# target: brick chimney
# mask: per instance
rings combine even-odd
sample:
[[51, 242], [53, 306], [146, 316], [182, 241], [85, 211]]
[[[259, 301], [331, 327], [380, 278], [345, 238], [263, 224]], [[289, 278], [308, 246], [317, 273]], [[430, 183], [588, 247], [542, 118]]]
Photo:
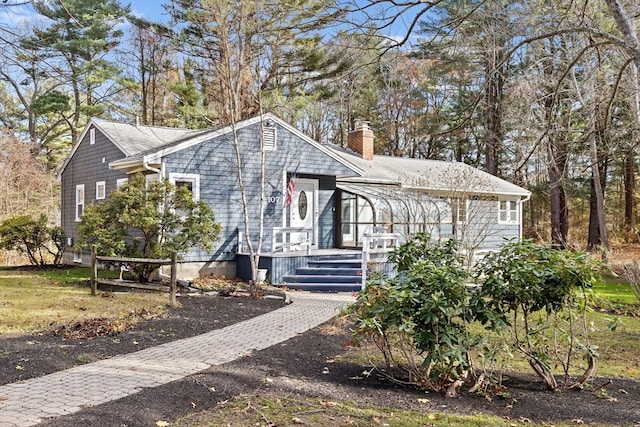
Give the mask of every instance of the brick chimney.
[[353, 151], [361, 155], [362, 158], [366, 160], [373, 160], [374, 150], [374, 136], [373, 132], [369, 127], [368, 122], [355, 119], [353, 130], [350, 131], [348, 135], [348, 148]]

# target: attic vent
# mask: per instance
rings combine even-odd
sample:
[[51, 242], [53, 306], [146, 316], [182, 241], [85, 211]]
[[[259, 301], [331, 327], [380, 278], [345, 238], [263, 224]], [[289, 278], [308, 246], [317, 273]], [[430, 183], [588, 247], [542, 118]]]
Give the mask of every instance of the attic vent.
[[276, 127], [263, 127], [263, 144], [264, 150], [269, 151], [276, 149]]

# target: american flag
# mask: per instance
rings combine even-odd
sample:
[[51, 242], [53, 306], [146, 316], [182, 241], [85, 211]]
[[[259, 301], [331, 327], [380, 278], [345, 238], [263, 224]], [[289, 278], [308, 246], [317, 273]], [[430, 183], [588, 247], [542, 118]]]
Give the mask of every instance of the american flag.
[[293, 199], [295, 187], [295, 176], [292, 176], [289, 181], [287, 189], [287, 192], [284, 201], [284, 205], [285, 207], [293, 202]]

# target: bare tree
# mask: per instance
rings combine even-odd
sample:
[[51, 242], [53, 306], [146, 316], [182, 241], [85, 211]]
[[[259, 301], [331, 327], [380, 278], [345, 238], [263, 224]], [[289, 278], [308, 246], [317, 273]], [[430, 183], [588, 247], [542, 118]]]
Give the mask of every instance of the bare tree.
[[162, 26], [150, 23], [139, 19], [129, 18], [133, 26], [133, 30], [130, 38], [131, 48], [123, 51], [120, 55], [124, 63], [130, 63], [128, 70], [129, 77], [135, 84], [133, 105], [139, 105], [139, 111], [135, 111], [141, 122], [146, 125], [163, 126], [174, 124], [175, 111], [176, 107], [173, 96], [172, 86], [176, 84], [177, 65], [174, 50], [170, 44], [170, 38]]
[[[422, 167], [418, 178], [414, 175], [399, 176], [398, 181], [402, 182], [402, 190], [381, 187], [380, 195], [392, 205], [393, 217], [393, 231], [400, 234], [407, 240], [414, 234], [421, 232], [426, 234], [435, 241], [454, 239], [459, 243], [459, 248], [466, 260], [467, 266], [471, 268], [477, 256], [487, 250], [494, 249], [503, 243], [503, 237], [519, 237], [520, 217], [505, 219], [504, 224], [498, 225], [499, 204], [508, 201], [495, 195], [496, 189], [491, 176], [476, 170], [467, 165], [452, 163], [444, 167], [426, 165]], [[519, 200], [512, 198], [508, 202], [517, 203], [520, 210]]]
[[34, 158], [32, 152], [31, 143], [17, 140], [10, 131], [5, 131], [0, 134], [0, 216], [36, 215], [40, 213], [46, 213], [51, 224], [59, 224], [58, 207], [59, 187], [55, 179], [48, 171], [45, 164]]
[[[625, 177], [625, 224], [633, 223], [633, 169], [635, 145], [633, 139], [640, 127], [640, 108], [632, 108], [636, 116], [624, 118], [618, 111], [618, 105], [640, 106], [637, 78], [629, 77], [640, 64], [640, 45], [631, 12], [632, 3], [621, 0], [608, 0], [603, 4], [585, 1], [503, 2], [478, 1], [464, 4], [448, 1], [411, 1], [400, 3], [389, 0], [371, 0], [352, 4], [353, 20], [369, 21], [367, 29], [375, 28], [377, 36], [387, 37], [387, 50], [400, 46], [415, 46], [422, 29], [429, 48], [440, 45], [448, 55], [457, 52], [468, 58], [476, 48], [485, 55], [476, 57], [467, 69], [460, 65], [459, 70], [476, 70], [476, 92], [467, 114], [460, 115], [463, 125], [473, 123], [473, 133], [482, 130], [484, 141], [484, 157], [487, 170], [495, 171], [494, 160], [498, 159], [498, 172], [502, 161], [510, 162], [513, 178], [526, 185], [528, 181], [549, 195], [551, 241], [558, 247], [566, 247], [569, 237], [569, 211], [572, 196], [566, 191], [570, 183], [581, 181], [586, 170], [592, 176], [592, 232], [590, 242], [604, 238], [606, 186], [611, 174], [608, 142], [620, 147], [615, 128], [625, 119], [632, 142], [624, 147], [626, 168], [620, 168]], [[597, 85], [589, 92], [583, 71], [594, 64], [606, 85]], [[591, 92], [597, 92], [599, 111], [586, 114], [584, 109], [575, 107], [580, 104], [577, 91], [590, 98], [585, 101], [591, 106]], [[526, 99], [517, 99], [511, 95], [514, 88], [526, 88]], [[628, 77], [635, 82], [635, 89], [621, 91]], [[570, 80], [574, 73], [578, 74], [578, 88]], [[478, 121], [476, 114], [480, 110], [485, 120]], [[455, 130], [463, 127], [457, 122], [451, 121]], [[470, 38], [475, 27], [480, 37]], [[403, 21], [405, 29], [398, 29]]]
[[605, 0], [622, 36], [620, 43], [625, 49], [633, 60], [635, 64], [636, 68], [640, 68], [640, 40], [639, 40], [632, 21], [626, 9], [624, 2], [617, 0]]

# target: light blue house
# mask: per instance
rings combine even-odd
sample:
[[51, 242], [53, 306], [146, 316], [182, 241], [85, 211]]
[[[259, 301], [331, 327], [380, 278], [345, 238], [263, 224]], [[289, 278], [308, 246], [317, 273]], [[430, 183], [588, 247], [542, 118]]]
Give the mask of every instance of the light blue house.
[[[464, 164], [373, 155], [373, 134], [365, 123], [357, 123], [349, 136], [349, 147], [345, 149], [318, 143], [274, 115], [266, 114], [228, 126], [201, 131], [155, 127], [96, 120], [90, 122], [73, 148], [59, 175], [62, 187], [62, 223], [68, 245], [64, 260], [68, 263], [89, 263], [88, 253], [74, 253], [72, 246], [84, 206], [104, 199], [133, 173], [144, 173], [148, 179], [164, 179], [191, 187], [194, 197], [209, 203], [223, 228], [222, 239], [211, 253], [195, 250], [183, 257], [178, 275], [185, 278], [211, 274], [228, 277], [249, 277], [236, 152], [233, 134], [237, 135], [243, 181], [250, 213], [250, 238], [256, 242], [261, 198], [264, 208], [264, 237], [260, 267], [268, 270], [270, 282], [294, 287], [320, 289], [359, 289], [361, 250], [365, 236], [378, 230], [407, 237], [416, 232], [426, 232], [436, 239], [457, 237], [470, 254], [495, 249], [507, 238], [521, 237], [522, 206], [531, 194], [526, 190]], [[264, 188], [260, 188], [260, 149], [265, 153]], [[291, 203], [284, 202], [290, 188]]]

